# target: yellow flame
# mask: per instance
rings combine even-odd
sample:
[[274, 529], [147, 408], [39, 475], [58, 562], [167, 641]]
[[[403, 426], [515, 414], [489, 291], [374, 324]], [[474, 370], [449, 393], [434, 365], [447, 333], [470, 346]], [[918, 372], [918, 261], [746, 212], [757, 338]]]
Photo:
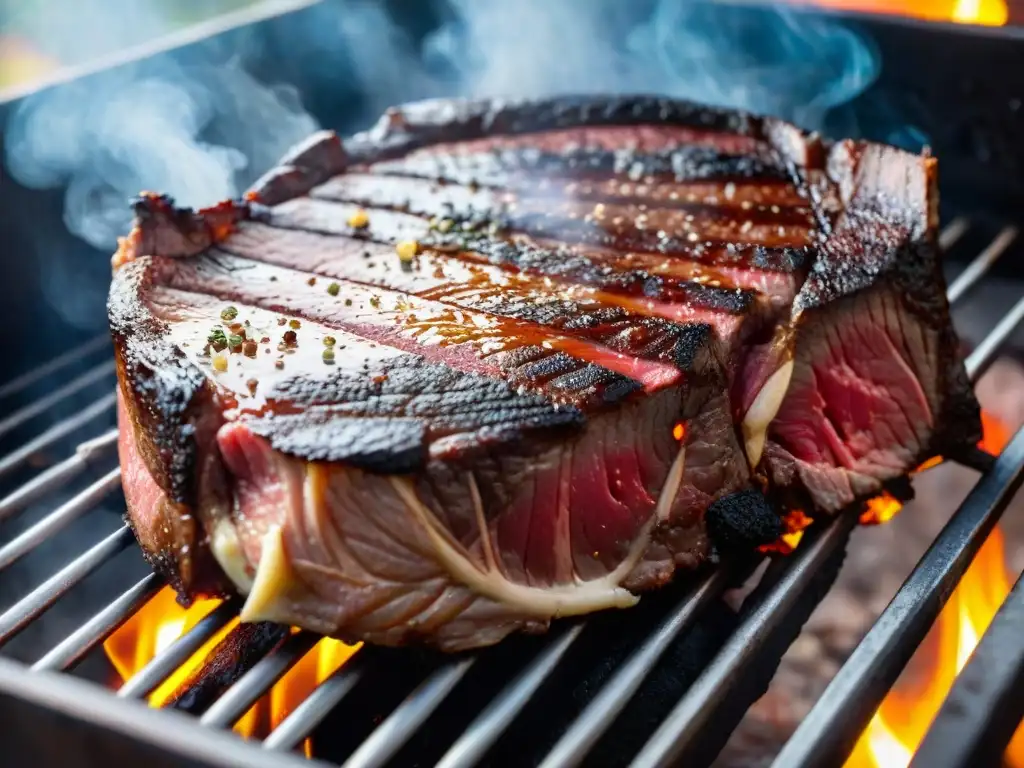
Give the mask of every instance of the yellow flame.
[[998, 26], [1006, 24], [1008, 20], [1008, 10], [1004, 0], [958, 0], [953, 10], [952, 20], [961, 23], [969, 23]]
[[[131, 677], [157, 654], [165, 650], [219, 604], [216, 600], [197, 601], [188, 609], [182, 608], [176, 601], [174, 592], [169, 587], [162, 590], [104, 643], [104, 649], [119, 677], [118, 683]], [[263, 736], [290, 714], [318, 684], [331, 675], [358, 650], [359, 646], [351, 646], [330, 638], [324, 638], [317, 643], [281, 680], [236, 723], [234, 731], [245, 738]], [[163, 706], [225, 636], [239, 624], [235, 618], [221, 629], [163, 683], [147, 697], [148, 704], [155, 707]], [[311, 754], [311, 746], [308, 741], [303, 745], [307, 755]]]
[[[846, 768], [906, 768], [959, 674], [963, 670], [989, 624], [1011, 589], [1011, 577], [1007, 570], [1002, 532], [997, 528], [989, 536], [939, 616], [935, 626], [910, 666], [934, 656], [923, 683], [911, 686], [903, 678], [888, 695], [864, 731], [846, 764]], [[984, 436], [981, 446], [997, 454], [1009, 440], [1009, 430], [990, 415], [983, 413]], [[1012, 768], [1024, 768], [1024, 729], [1019, 729], [1004, 755], [1004, 763]]]
[[902, 509], [902, 503], [887, 492], [883, 493], [867, 502], [865, 509], [860, 518], [861, 524], [881, 524], [889, 521], [897, 515]]
[[1005, 25], [1009, 19], [1007, 0], [789, 0], [792, 2], [829, 7], [840, 10], [914, 17], [934, 21], [950, 21], [958, 23], [992, 26]]

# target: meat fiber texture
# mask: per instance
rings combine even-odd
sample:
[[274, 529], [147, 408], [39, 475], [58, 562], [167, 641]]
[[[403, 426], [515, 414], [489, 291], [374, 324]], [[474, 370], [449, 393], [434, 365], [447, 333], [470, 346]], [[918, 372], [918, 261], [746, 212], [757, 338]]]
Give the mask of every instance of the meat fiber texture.
[[419, 640], [450, 651], [492, 644], [514, 630], [543, 630], [553, 618], [633, 605], [642, 593], [731, 550], [748, 551], [780, 535], [780, 513], [797, 508], [817, 514], [855, 506], [934, 455], [954, 455], [979, 437], [978, 412], [951, 329], [936, 245], [935, 161], [889, 148], [850, 141], [831, 144], [778, 121], [651, 97], [585, 97], [523, 102], [430, 101], [391, 110], [371, 131], [345, 140], [323, 132], [296, 149], [241, 200], [194, 213], [153, 194], [136, 201], [137, 224], [115, 255], [109, 310], [119, 372], [120, 449], [130, 521], [146, 555], [186, 601], [200, 595], [242, 593], [242, 620], [282, 622], [342, 638], [395, 645]]

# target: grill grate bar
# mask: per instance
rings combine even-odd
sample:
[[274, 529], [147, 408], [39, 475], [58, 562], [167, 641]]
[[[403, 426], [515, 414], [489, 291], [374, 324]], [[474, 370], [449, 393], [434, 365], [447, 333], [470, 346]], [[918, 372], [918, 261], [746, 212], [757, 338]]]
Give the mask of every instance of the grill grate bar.
[[116, 428], [99, 437], [81, 444], [76, 449], [75, 454], [41, 473], [0, 501], [0, 522], [7, 519], [52, 491], [65, 487], [68, 482], [90, 466], [95, 459], [103, 455], [116, 444], [118, 436]]
[[43, 543], [72, 522], [91, 510], [108, 495], [120, 487], [121, 477], [121, 468], [115, 468], [53, 512], [25, 531], [0, 549], [0, 570], [5, 569]]
[[684, 598], [672, 613], [615, 674], [588, 705], [543, 761], [540, 768], [554, 768], [558, 766], [574, 766], [580, 764], [594, 745], [612, 724], [651, 672], [658, 661], [673, 641], [706, 606], [723, 592], [732, 576], [728, 568], [720, 567], [709, 573], [694, 590]]
[[988, 368], [995, 359], [998, 350], [1015, 330], [1024, 320], [1024, 297], [1022, 297], [978, 346], [968, 357], [965, 362], [968, 373], [972, 381], [976, 381]]
[[939, 246], [943, 251], [947, 251], [955, 245], [969, 229], [970, 223], [967, 217], [955, 217], [940, 233], [938, 239]]
[[911, 762], [911, 768], [931, 768], [935, 766], [956, 766], [960, 768], [983, 765], [999, 765], [1005, 745], [1009, 742], [1024, 713], [1024, 697], [1018, 695], [1024, 683], [1024, 643], [1020, 642], [1024, 628], [1024, 575], [1017, 582], [989, 626], [966, 666], [957, 679]]
[[986, 275], [990, 269], [1016, 239], [1018, 235], [1018, 229], [1012, 225], [1001, 230], [995, 238], [967, 267], [949, 286], [947, 293], [948, 298], [951, 304], [957, 302]]
[[[780, 578], [745, 618], [744, 622], [644, 747], [634, 765], [662, 765], [679, 754], [715, 713], [744, 671], [790, 614], [791, 604], [856, 523], [856, 515], [845, 515], [810, 536], [782, 569]], [[700, 582], [598, 693], [547, 757], [544, 766], [567, 766], [579, 764], [614, 721], [673, 640], [686, 630], [703, 607], [723, 591], [730, 570], [721, 567]], [[578, 622], [553, 640], [495, 697], [441, 759], [443, 768], [469, 766], [480, 760], [555, 669], [586, 625]], [[439, 707], [478, 658], [465, 656], [447, 661], [419, 684], [350, 757], [343, 768], [375, 768], [388, 762]], [[205, 726], [229, 728], [320, 639], [302, 631], [263, 658], [222, 695], [199, 720]], [[89, 574], [134, 541], [126, 525], [81, 556], [0, 616], [0, 647]], [[37, 662], [33, 671], [71, 668], [159, 591], [164, 581], [152, 573], [132, 587]], [[351, 690], [363, 676], [367, 659], [361, 655], [348, 661], [296, 708], [264, 742], [265, 750], [286, 750], [298, 745]], [[218, 606], [117, 691], [123, 699], [147, 696], [214, 635], [237, 617], [238, 605], [232, 600]], [[89, 466], [95, 457], [117, 444], [116, 429], [77, 447], [75, 455], [48, 469], [0, 501], [0, 521], [42, 496], [60, 487]], [[98, 502], [118, 481], [115, 469], [0, 550], [0, 569], [11, 564]], [[0, 476], [22, 464], [31, 454], [51, 445], [114, 406], [117, 395], [109, 394], [0, 460]], [[953, 304], [974, 288], [1017, 239], [1017, 228], [1005, 227], [950, 286], [949, 299]], [[0, 421], [1, 436], [114, 370], [107, 362]], [[991, 364], [997, 350], [1024, 319], [1023, 298], [966, 360], [973, 381]], [[989, 479], [1007, 475], [1006, 451], [957, 512], [956, 520], [983, 486], [1002, 500], [1021, 479], [1021, 467], [999, 488]], [[0, 388], [0, 398], [87, 354], [72, 357], [62, 356]], [[984, 537], [955, 555], [943, 578], [955, 584]], [[940, 233], [940, 246], [950, 248], [970, 229], [969, 221], [957, 217]], [[1002, 512], [998, 500], [975, 529], [990, 528]], [[946, 533], [945, 529], [904, 585], [905, 590]], [[1020, 432], [1010, 445], [1024, 451]], [[925, 601], [940, 601], [934, 590], [924, 594]]]
[[109, 361], [105, 361], [40, 399], [16, 411], [0, 422], [0, 438], [31, 419], [43, 413], [63, 400], [114, 374], [113, 364]]
[[[818, 568], [847, 536], [856, 522], [856, 516], [847, 515], [833, 521], [812, 544], [807, 543], [794, 556], [786, 574], [747, 619], [647, 743], [635, 761], [638, 766], [669, 764], [692, 743], [720, 703], [732, 689], [736, 676], [756, 655], [756, 651], [768, 641], [789, 611], [792, 603], [817, 572]], [[986, 270], [1003, 253], [1016, 236], [1016, 229], [1006, 228], [987, 249]], [[967, 291], [973, 283], [985, 274], [980, 268], [973, 277], [963, 278], [957, 297], [950, 292], [949, 299], [952, 304]], [[576, 763], [562, 763], [571, 756], [567, 753], [559, 756], [559, 760], [546, 759], [544, 766], [551, 766]], [[988, 355], [992, 355], [999, 346], [990, 344]], [[804, 562], [814, 562], [813, 567], [807, 567]], [[582, 759], [583, 753], [571, 760]], [[579, 727], [579, 720], [572, 728]]]
[[582, 623], [577, 623], [548, 644], [519, 676], [497, 695], [478, 717], [469, 725], [465, 732], [449, 749], [438, 763], [437, 768], [461, 768], [476, 765], [528, 702], [554, 669], [585, 627]]
[[0, 399], [9, 396], [34, 384], [46, 376], [62, 368], [67, 365], [83, 358], [96, 351], [110, 345], [110, 338], [109, 334], [104, 333], [54, 358], [34, 369], [19, 376], [0, 387]]
[[153, 658], [141, 669], [121, 686], [117, 693], [120, 698], [142, 698], [148, 696], [208, 641], [232, 620], [237, 617], [238, 607], [234, 601], [227, 601], [217, 606], [196, 623], [191, 629], [173, 642], [161, 653]]
[[436, 670], [413, 691], [374, 731], [343, 764], [342, 768], [380, 768], [397, 752], [443, 701], [471, 667], [477, 657], [473, 656], [447, 662]]
[[355, 658], [350, 658], [298, 705], [268, 736], [263, 742], [263, 747], [272, 750], [289, 750], [301, 743], [344, 698], [352, 690], [362, 677], [365, 664], [365, 655], [356, 654]]
[[143, 578], [41, 658], [31, 667], [32, 671], [47, 671], [68, 670], [74, 666], [155, 596], [164, 585], [164, 581], [153, 572]]
[[850, 514], [835, 517], [812, 541], [805, 541], [792, 556], [787, 569], [776, 586], [766, 594], [732, 635], [708, 667], [698, 678], [644, 746], [632, 764], [641, 768], [674, 765], [676, 759], [694, 740], [715, 714], [719, 706], [749, 666], [759, 660], [758, 652], [776, 629], [786, 622], [792, 607], [832, 554], [857, 524], [858, 516]]
[[134, 542], [134, 538], [129, 527], [124, 525], [91, 548], [19, 601], [0, 616], [0, 646], [5, 644], [29, 624], [49, 609], [60, 598], [94, 571]]
[[300, 632], [288, 638], [285, 643], [267, 655], [232, 685], [200, 718], [200, 722], [203, 726], [226, 728], [233, 726], [238, 720], [320, 640], [319, 636], [306, 632]]
[[886, 693], [923, 639], [960, 578], [989, 534], [1024, 478], [1024, 432], [1022, 428], [997, 459], [992, 470], [983, 476], [929, 548], [895, 596], [831, 682], [813, 709], [800, 725], [772, 765], [787, 767], [832, 765], [848, 752]]
[[14, 451], [0, 459], [0, 478], [16, 469], [32, 457], [36, 453], [49, 447], [58, 441], [87, 424], [112, 408], [116, 403], [116, 393], [110, 393], [87, 407], [82, 411], [74, 416], [59, 422], [38, 436]]

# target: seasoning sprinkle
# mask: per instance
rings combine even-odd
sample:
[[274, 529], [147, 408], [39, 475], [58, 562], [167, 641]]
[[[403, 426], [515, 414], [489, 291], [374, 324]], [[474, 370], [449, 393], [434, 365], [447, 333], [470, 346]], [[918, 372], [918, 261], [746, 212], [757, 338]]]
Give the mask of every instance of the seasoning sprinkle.
[[258, 344], [254, 341], [248, 340], [244, 342], [242, 350], [244, 354], [248, 357], [252, 358], [256, 357], [258, 350]]
[[307, 284], [310, 286], [314, 286], [316, 283], [316, 277], [311, 277], [307, 280]]
[[401, 261], [406, 262], [410, 261], [415, 257], [419, 250], [419, 243], [414, 240], [403, 240], [396, 244], [396, 251]]
[[335, 360], [335, 353], [333, 349], [328, 348], [323, 351], [322, 356], [323, 361], [327, 364], [333, 364]]
[[238, 310], [233, 306], [229, 306], [222, 310], [220, 317], [227, 322], [233, 321], [238, 315]]
[[212, 346], [215, 351], [220, 351], [227, 346], [227, 338], [222, 328], [214, 328], [210, 333], [207, 338], [208, 343]]
[[370, 298], [370, 302], [371, 306], [375, 308], [379, 308], [380, 304], [380, 300], [379, 297], [375, 296]]
[[335, 337], [331, 336], [324, 336], [323, 342], [326, 347], [334, 347], [336, 343]]
[[258, 385], [258, 380], [254, 379], [249, 379], [247, 382], [247, 387], [251, 395], [255, 395]]
[[328, 285], [327, 291], [329, 295], [333, 296], [337, 296], [340, 290], [340, 286], [337, 282], [333, 282]]
[[296, 343], [297, 339], [297, 334], [292, 330], [288, 330], [283, 335], [283, 340], [285, 344], [291, 345]]
[[284, 368], [284, 363], [283, 359], [279, 359], [275, 361], [275, 368], [279, 370]]
[[352, 306], [352, 300], [350, 299], [345, 299], [345, 306]]
[[349, 226], [355, 229], [363, 229], [369, 225], [369, 217], [367, 212], [363, 209], [359, 209], [350, 216], [347, 222]]
[[301, 327], [300, 321], [296, 319], [291, 319], [288, 324], [291, 329], [297, 329]]

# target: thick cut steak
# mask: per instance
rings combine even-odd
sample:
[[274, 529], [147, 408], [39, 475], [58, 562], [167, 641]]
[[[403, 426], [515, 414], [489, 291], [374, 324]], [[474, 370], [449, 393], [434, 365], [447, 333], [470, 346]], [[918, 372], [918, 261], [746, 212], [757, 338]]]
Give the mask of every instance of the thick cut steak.
[[390, 111], [373, 130], [344, 141], [324, 132], [296, 149], [241, 201], [193, 213], [151, 194], [136, 202], [137, 224], [117, 252], [109, 308], [120, 382], [120, 448], [130, 520], [146, 554], [186, 600], [200, 594], [243, 593], [245, 620], [274, 620], [341, 637], [391, 644], [422, 640], [452, 651], [496, 642], [513, 630], [544, 628], [552, 618], [635, 604], [639, 594], [731, 547], [751, 548], [775, 540], [781, 523], [762, 493], [786, 505], [830, 512], [864, 499], [934, 454], [948, 455], [977, 438], [978, 415], [950, 327], [935, 243], [934, 161], [882, 147], [848, 142], [831, 146], [784, 123], [662, 99], [586, 97], [534, 102], [425, 102]]

